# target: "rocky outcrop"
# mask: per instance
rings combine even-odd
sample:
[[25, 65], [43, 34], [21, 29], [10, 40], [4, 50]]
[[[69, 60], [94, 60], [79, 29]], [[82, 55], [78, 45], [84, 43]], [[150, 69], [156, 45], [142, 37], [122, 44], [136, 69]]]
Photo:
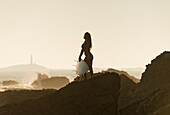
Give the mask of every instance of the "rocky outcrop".
[[41, 89], [57, 89], [57, 90], [67, 85], [68, 83], [69, 85], [69, 79], [65, 77], [50, 77], [49, 79], [48, 75], [44, 74], [38, 73], [38, 77], [37, 80], [36, 80], [31, 84], [34, 88]]
[[170, 111], [170, 104], [167, 105], [157, 110], [150, 115], [169, 115]]
[[[131, 93], [132, 95], [138, 86], [137, 83], [135, 83], [140, 79], [134, 78], [136, 77], [131, 76], [126, 72], [125, 71], [121, 71], [114, 69], [110, 68], [106, 70], [101, 71], [103, 72], [95, 73], [93, 76], [95, 77], [101, 75], [105, 73], [115, 73], [119, 74], [119, 75], [121, 79], [121, 83], [120, 83], [121, 85], [119, 93], [120, 92], [118, 103], [119, 108], [122, 108], [128, 103], [132, 101], [128, 99], [131, 98], [133, 99], [131, 95]], [[87, 73], [87, 79], [91, 79], [90, 73]], [[126, 97], [130, 96], [129, 97], [129, 98]], [[136, 82], [134, 82], [135, 80]], [[83, 81], [83, 78], [82, 79]]]
[[2, 85], [5, 86], [18, 85], [19, 83], [19, 82], [11, 80], [7, 81], [4, 81], [3, 80]]
[[167, 88], [162, 88], [156, 89], [153, 91], [144, 96], [144, 97], [137, 100], [131, 101], [134, 103], [129, 104], [129, 105], [122, 109], [120, 109], [120, 115], [145, 115], [152, 114], [165, 115], [169, 115], [167, 114], [157, 114], [160, 113], [166, 113], [168, 112], [167, 108], [169, 108], [170, 102], [170, 90], [169, 88], [170, 86], [165, 87]]
[[34, 81], [32, 84], [33, 87], [34, 85], [34, 88], [51, 89], [59, 89], [67, 85], [68, 83], [69, 85], [69, 79], [65, 77], [52, 77], [50, 78], [44, 79], [40, 81]]
[[154, 88], [159, 88], [164, 86], [168, 84], [170, 84], [170, 52], [166, 51], [167, 52], [164, 52], [160, 55], [155, 58], [155, 59], [151, 61], [151, 64], [149, 64], [145, 67], [147, 67], [145, 71], [142, 75], [141, 82], [140, 81], [140, 86], [145, 89], [150, 91], [156, 89]]
[[36, 99], [41, 97], [42, 96], [51, 94], [55, 92], [57, 90], [19, 90], [21, 91], [11, 90], [13, 91], [10, 90], [4, 92], [0, 92], [0, 106], [6, 105], [9, 104], [20, 103], [26, 100], [31, 99]]
[[54, 114], [61, 115], [117, 115], [118, 113], [117, 108], [118, 110], [118, 101], [120, 85], [120, 78], [118, 74], [114, 73], [104, 73], [104, 74], [96, 76], [95, 78], [85, 81], [77, 82], [73, 82], [53, 94], [39, 98], [40, 99], [26, 101], [19, 104], [11, 105], [4, 106], [0, 108], [0, 114], [3, 115], [11, 115], [15, 114], [20, 115], [34, 115], [32, 114], [41, 115], [56, 115]]
[[136, 90], [137, 86], [137, 85], [133, 80], [129, 79], [130, 78], [123, 74], [120, 75], [121, 79], [121, 86], [120, 91], [119, 102], [118, 100], [119, 104], [119, 108], [121, 108], [125, 105], [126, 105], [129, 100], [130, 99], [126, 97], [129, 95], [130, 95]]
[[133, 81], [133, 82], [138, 83], [140, 80], [133, 76], [129, 75], [126, 71], [122, 71], [111, 68], [107, 69], [105, 72], [103, 69], [102, 73], [107, 72], [114, 72], [120, 75], [125, 75], [126, 76]]
[[131, 101], [127, 101], [126, 104], [123, 108], [119, 108], [120, 114], [121, 115], [145, 115], [152, 114], [154, 115], [158, 114], [162, 115], [163, 114], [168, 115], [168, 110], [170, 103], [170, 99], [169, 101], [170, 95], [170, 88], [169, 90], [170, 84], [170, 60], [170, 52], [163, 52], [162, 54], [158, 56], [153, 60], [152, 59], [151, 64], [147, 65], [147, 67], [145, 71], [142, 75], [142, 78], [139, 84], [138, 83], [138, 88], [132, 93], [129, 95], [127, 95], [127, 98]]
[[130, 96], [132, 92], [133, 93], [137, 87], [137, 82], [138, 84], [139, 79], [135, 78], [136, 77], [131, 76], [126, 72], [125, 71], [121, 71], [114, 69], [110, 68], [105, 71], [103, 69], [102, 73], [108, 72], [112, 72], [110, 73], [114, 72], [120, 75], [121, 81], [120, 94], [118, 104], [120, 109], [121, 108], [125, 105], [126, 105], [129, 100], [127, 97], [129, 94]]

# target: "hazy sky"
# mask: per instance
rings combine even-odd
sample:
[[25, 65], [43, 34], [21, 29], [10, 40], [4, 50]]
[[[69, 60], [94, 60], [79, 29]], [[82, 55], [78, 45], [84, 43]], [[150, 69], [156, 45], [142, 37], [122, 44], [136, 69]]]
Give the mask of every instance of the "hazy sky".
[[143, 67], [147, 64], [159, 54], [165, 50], [170, 50], [170, 0], [0, 0], [0, 67], [10, 66], [10, 65], [30, 63], [30, 55], [32, 54], [35, 63], [51, 68], [75, 68], [71, 65], [75, 65], [74, 59], [78, 59], [81, 45], [83, 42], [83, 34], [87, 31], [91, 33], [93, 41], [93, 47], [92, 52], [94, 55], [94, 67], [111, 67], [115, 68], [134, 67]]

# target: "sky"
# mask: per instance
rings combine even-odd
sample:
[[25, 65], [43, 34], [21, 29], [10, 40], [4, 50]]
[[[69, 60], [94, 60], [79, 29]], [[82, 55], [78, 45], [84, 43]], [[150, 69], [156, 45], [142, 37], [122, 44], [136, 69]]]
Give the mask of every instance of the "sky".
[[0, 50], [1, 54], [0, 59], [0, 68], [13, 65], [30, 63], [30, 55], [32, 55], [34, 63], [55, 69], [72, 69], [76, 62], [73, 60], [77, 60], [81, 49], [81, 45], [84, 41], [83, 36], [84, 32], [91, 32], [93, 48], [91, 49], [94, 56], [94, 67], [107, 68], [111, 67], [114, 68], [133, 68], [140, 67], [144, 68], [151, 60], [164, 51], [169, 51], [170, 49], [170, 1], [168, 0], [0, 0]]

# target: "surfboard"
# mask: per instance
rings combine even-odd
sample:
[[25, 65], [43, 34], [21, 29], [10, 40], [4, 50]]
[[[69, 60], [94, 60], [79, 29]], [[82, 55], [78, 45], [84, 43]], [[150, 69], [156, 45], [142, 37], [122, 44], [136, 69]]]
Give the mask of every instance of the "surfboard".
[[82, 75], [86, 73], [89, 69], [88, 65], [87, 64], [84, 60], [79, 61], [81, 62], [77, 62], [76, 69], [77, 70], [75, 70], [77, 75]]

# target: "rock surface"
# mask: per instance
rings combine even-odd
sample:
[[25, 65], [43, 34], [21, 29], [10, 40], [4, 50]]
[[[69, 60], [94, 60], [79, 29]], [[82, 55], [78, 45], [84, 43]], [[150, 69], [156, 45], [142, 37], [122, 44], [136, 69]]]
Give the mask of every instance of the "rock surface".
[[14, 90], [12, 91], [8, 90], [10, 91], [0, 92], [0, 106], [2, 106], [8, 104], [19, 103], [29, 99], [33, 99], [40, 98], [42, 96], [54, 93], [56, 90], [24, 90], [16, 91]]
[[112, 72], [110, 73], [114, 72], [120, 75], [121, 81], [120, 94], [118, 102], [119, 108], [122, 108], [126, 103], [127, 105], [127, 100], [129, 100], [127, 97], [127, 95], [129, 95], [137, 88], [137, 84], [139, 81], [140, 80], [134, 77], [129, 75], [128, 73], [124, 71], [120, 71], [115, 69], [110, 68], [105, 71], [102, 71], [102, 73], [108, 72]]
[[164, 52], [151, 61], [151, 64], [147, 65], [147, 67], [145, 71], [142, 75], [142, 78], [139, 84], [137, 89], [129, 95], [127, 95], [126, 105], [124, 107], [120, 108], [119, 109], [120, 115], [146, 115], [150, 114], [157, 115], [168, 115], [170, 102], [170, 88], [169, 90], [170, 84], [170, 52], [166, 52], [168, 51]]
[[118, 110], [118, 101], [120, 85], [120, 77], [118, 74], [114, 73], [104, 73], [106, 74], [99, 75], [92, 79], [86, 81], [76, 82], [71, 83], [53, 94], [46, 96], [44, 96], [35, 100], [31, 100], [25, 101], [21, 103], [13, 105], [7, 105], [0, 108], [0, 115], [15, 115], [13, 114], [22, 115], [53, 115], [95, 115], [117, 115], [118, 113], [117, 108]]
[[57, 89], [57, 90], [67, 85], [68, 83], [69, 85], [69, 79], [65, 77], [49, 77], [48, 75], [40, 73], [37, 73], [37, 76], [38, 74], [37, 80], [36, 80], [31, 84], [34, 88], [41, 89]]
[[3, 80], [2, 85], [5, 86], [18, 85], [19, 83], [19, 82], [11, 80], [7, 81], [4, 81]]
[[158, 56], [153, 60], [152, 59], [151, 64], [149, 64], [145, 67], [147, 67], [145, 71], [142, 75], [142, 77], [140, 83], [141, 87], [146, 89], [147, 90], [154, 90], [155, 88], [159, 88], [168, 84], [170, 84], [170, 52], [166, 51], [167, 52], [164, 52]]
[[126, 71], [122, 71], [111, 68], [107, 69], [105, 72], [104, 70], [102, 71], [103, 73], [106, 72], [114, 72], [120, 75], [125, 75], [126, 76], [134, 82], [136, 83], [140, 82], [140, 79], [137, 79], [136, 77], [129, 75]]
[[119, 108], [122, 108], [126, 103], [127, 105], [127, 100], [130, 100], [126, 97], [129, 95], [130, 95], [136, 90], [137, 86], [137, 85], [133, 80], [129, 79], [130, 78], [125, 75], [122, 74], [120, 75], [121, 79], [121, 86], [120, 91], [119, 102], [118, 100], [119, 104]]
[[124, 108], [120, 110], [120, 115], [145, 115], [152, 114], [165, 113], [167, 114], [158, 114], [161, 115], [168, 115], [168, 110], [170, 103], [170, 90], [169, 88], [170, 86], [165, 87], [167, 88], [162, 88], [156, 89], [143, 97], [143, 98], [136, 100], [135, 101]]
[[50, 89], [57, 89], [57, 90], [67, 85], [68, 83], [69, 85], [69, 79], [65, 77], [53, 77], [45, 79], [39, 81], [37, 80], [32, 83], [32, 87], [33, 85], [35, 89], [37, 86], [37, 88]]

